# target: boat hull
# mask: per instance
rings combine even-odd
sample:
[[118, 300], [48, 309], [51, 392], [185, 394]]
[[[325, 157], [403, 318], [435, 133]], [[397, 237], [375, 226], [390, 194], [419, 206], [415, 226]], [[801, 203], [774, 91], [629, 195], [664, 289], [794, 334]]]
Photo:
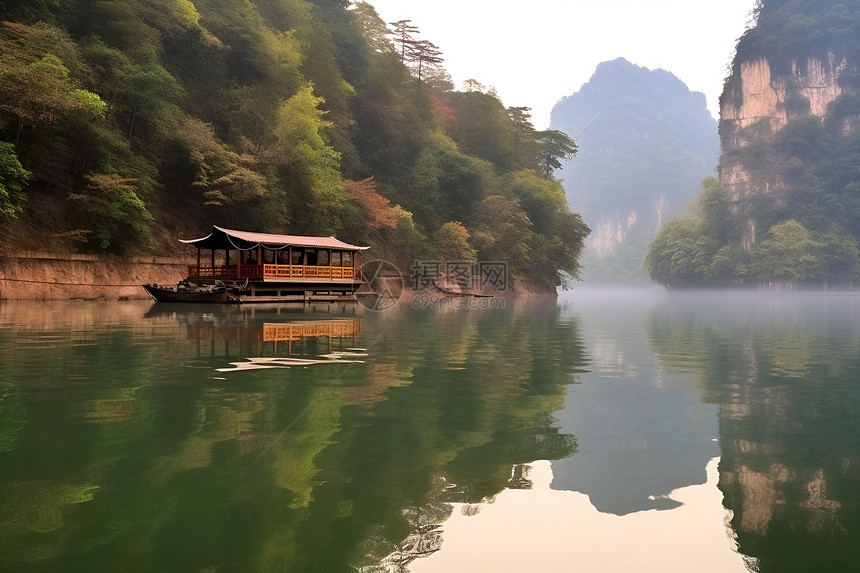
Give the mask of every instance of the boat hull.
[[156, 285], [150, 285], [144, 284], [143, 287], [157, 302], [185, 302], [208, 303], [227, 303], [238, 302], [237, 297], [232, 293], [225, 289], [210, 290], [204, 289], [193, 289], [181, 290], [176, 287], [168, 287]]
[[[141, 285], [157, 302], [182, 303], [207, 303], [230, 304], [255, 303], [296, 303], [358, 301], [352, 284], [352, 290], [333, 289], [329, 284], [318, 290], [296, 290], [294, 284], [288, 289], [284, 287], [273, 289], [268, 285], [256, 285], [249, 286], [199, 284], [187, 282], [183, 282], [176, 286], [168, 286], [149, 284]], [[254, 287], [258, 286], [264, 286], [266, 290]]]

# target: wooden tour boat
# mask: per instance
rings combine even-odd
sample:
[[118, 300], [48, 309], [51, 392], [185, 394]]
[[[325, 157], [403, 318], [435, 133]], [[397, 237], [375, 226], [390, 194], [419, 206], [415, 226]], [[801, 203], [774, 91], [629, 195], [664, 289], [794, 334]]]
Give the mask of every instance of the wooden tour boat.
[[215, 226], [206, 238], [179, 241], [197, 247], [197, 263], [189, 266], [187, 277], [176, 285], [142, 285], [156, 301], [171, 302], [243, 303], [250, 302], [301, 302], [354, 300], [356, 291], [363, 283], [358, 261], [358, 253], [369, 248], [349, 244], [332, 237], [281, 235], [233, 230]]

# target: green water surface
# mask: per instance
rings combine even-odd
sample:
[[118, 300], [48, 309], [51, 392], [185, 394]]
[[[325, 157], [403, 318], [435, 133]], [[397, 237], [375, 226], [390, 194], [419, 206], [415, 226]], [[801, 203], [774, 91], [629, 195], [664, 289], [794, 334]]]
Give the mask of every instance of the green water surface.
[[[763, 571], [845, 571], [860, 568], [860, 298], [846, 296], [591, 295], [574, 293], [555, 301], [508, 301], [504, 308], [412, 309], [405, 305], [382, 313], [341, 306], [302, 308], [167, 305], [144, 302], [0, 302], [0, 571], [279, 571], [312, 572], [429, 570], [446, 551], [446, 522], [455, 511], [477, 511], [508, 491], [531, 489], [528, 463], [552, 461], [552, 490], [585, 494], [598, 513], [619, 516], [678, 511], [671, 491], [705, 482], [705, 465], [719, 456], [719, 486], [725, 509], [725, 551], [739, 551], [748, 569]], [[577, 561], [576, 550], [561, 546], [539, 571], [611, 570]], [[615, 537], [610, 545], [622, 551], [633, 540]], [[676, 571], [697, 571], [687, 560]], [[559, 523], [588, 516], [562, 515]]]

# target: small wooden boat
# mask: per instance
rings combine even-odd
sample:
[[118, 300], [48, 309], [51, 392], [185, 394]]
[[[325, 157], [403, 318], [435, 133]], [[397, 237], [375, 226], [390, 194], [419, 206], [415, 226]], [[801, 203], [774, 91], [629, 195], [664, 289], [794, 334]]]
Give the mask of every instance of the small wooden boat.
[[167, 302], [243, 303], [250, 302], [332, 302], [346, 300], [355, 301], [357, 289], [364, 284], [358, 260], [358, 253], [369, 248], [345, 243], [333, 237], [278, 235], [234, 230], [213, 226], [211, 233], [204, 238], [179, 241], [197, 248], [197, 264], [189, 265], [187, 277], [176, 286], [141, 285], [156, 301]]
[[144, 284], [143, 288], [158, 302], [190, 302], [213, 303], [225, 303], [238, 302], [241, 291], [241, 287], [229, 287], [223, 283], [219, 284], [197, 284], [184, 281], [175, 286], [167, 286], [151, 284]]

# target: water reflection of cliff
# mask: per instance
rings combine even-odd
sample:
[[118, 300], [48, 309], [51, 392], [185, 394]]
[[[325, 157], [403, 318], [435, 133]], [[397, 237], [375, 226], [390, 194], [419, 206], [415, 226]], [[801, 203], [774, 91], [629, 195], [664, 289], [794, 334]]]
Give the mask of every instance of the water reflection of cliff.
[[667, 371], [655, 358], [645, 336], [652, 306], [663, 298], [643, 293], [577, 293], [564, 302], [562, 315], [579, 317], [589, 363], [579, 385], [568, 395], [564, 408], [556, 414], [564, 431], [575, 433], [580, 445], [579, 454], [553, 463], [553, 489], [585, 493], [598, 511], [620, 515], [651, 509], [671, 509], [681, 505], [666, 495], [676, 489], [705, 482], [705, 468], [709, 460], [719, 454], [714, 440], [718, 432], [715, 407], [703, 403], [694, 376]]
[[720, 483], [726, 506], [735, 512], [731, 524], [737, 534], [741, 552], [757, 559], [759, 571], [843, 571], [860, 562], [860, 549], [855, 542], [860, 534], [860, 427], [860, 390], [857, 374], [860, 363], [860, 302], [852, 297], [717, 297], [677, 296], [654, 313], [651, 325], [651, 341], [667, 367], [697, 373], [710, 401], [719, 405], [721, 458]]
[[[557, 318], [554, 306], [503, 311], [375, 313], [360, 317], [295, 315], [266, 310], [210, 310], [146, 313], [138, 303], [92, 303], [54, 307], [50, 315], [37, 312], [38, 305], [0, 306], [0, 502], [0, 562], [4, 571], [69, 570], [85, 563], [88, 570], [342, 571], [381, 566], [396, 551], [417, 555], [434, 549], [444, 536], [437, 530], [451, 503], [487, 500], [512, 483], [528, 484], [511, 473], [519, 463], [569, 455], [577, 449], [573, 436], [561, 433], [550, 413], [558, 409], [583, 360], [576, 322]], [[309, 357], [361, 348], [364, 362], [226, 374], [216, 369], [254, 357]], [[320, 319], [327, 335], [294, 337], [295, 328], [310, 329], [309, 318]], [[32, 313], [45, 319], [37, 328], [27, 322]]]

